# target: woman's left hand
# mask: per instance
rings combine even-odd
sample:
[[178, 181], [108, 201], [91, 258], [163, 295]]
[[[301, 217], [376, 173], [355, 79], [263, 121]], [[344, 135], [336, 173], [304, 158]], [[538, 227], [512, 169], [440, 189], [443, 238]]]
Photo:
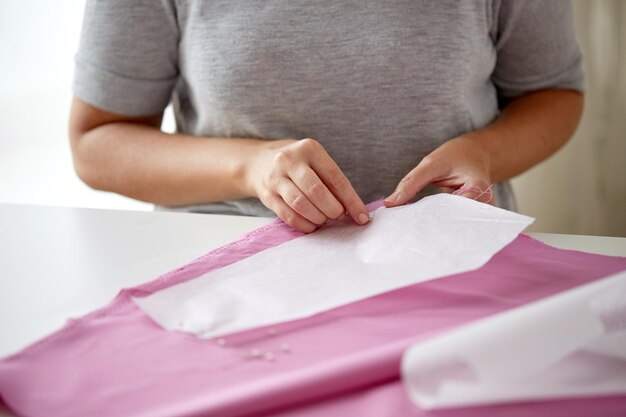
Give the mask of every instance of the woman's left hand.
[[448, 141], [428, 155], [410, 172], [401, 180], [393, 194], [386, 198], [384, 202], [386, 207], [393, 207], [406, 204], [412, 200], [419, 191], [429, 184], [433, 184], [447, 191], [451, 192], [486, 203], [493, 203], [491, 188], [492, 182], [490, 176], [490, 156], [488, 150], [477, 137], [461, 136]]

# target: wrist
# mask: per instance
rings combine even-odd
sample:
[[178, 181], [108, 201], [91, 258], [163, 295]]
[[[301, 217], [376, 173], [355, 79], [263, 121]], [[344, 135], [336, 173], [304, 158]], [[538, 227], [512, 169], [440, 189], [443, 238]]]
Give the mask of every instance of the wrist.
[[262, 189], [263, 177], [268, 167], [272, 162], [280, 148], [296, 141], [291, 139], [285, 139], [283, 140], [256, 140], [251, 145], [246, 154], [244, 162], [238, 175], [241, 192], [248, 197], [259, 197]]
[[472, 154], [472, 158], [484, 173], [491, 181], [495, 177], [493, 170], [494, 166], [493, 162], [495, 157], [494, 147], [492, 146], [493, 140], [493, 134], [486, 129], [473, 131], [458, 138], [465, 141], [469, 144], [468, 150], [469, 148], [468, 154]]

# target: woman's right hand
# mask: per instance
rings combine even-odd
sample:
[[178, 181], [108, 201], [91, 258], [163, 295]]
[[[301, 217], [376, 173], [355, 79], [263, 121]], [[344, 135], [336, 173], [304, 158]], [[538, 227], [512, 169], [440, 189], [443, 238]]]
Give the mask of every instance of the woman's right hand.
[[312, 139], [269, 141], [264, 143], [247, 170], [246, 181], [251, 192], [259, 198], [264, 205], [273, 211], [286, 223], [297, 230], [307, 233], [312, 232], [329, 219], [336, 219], [347, 213], [358, 224], [364, 225], [369, 222], [369, 214], [364, 204], [344, 174], [319, 142]]

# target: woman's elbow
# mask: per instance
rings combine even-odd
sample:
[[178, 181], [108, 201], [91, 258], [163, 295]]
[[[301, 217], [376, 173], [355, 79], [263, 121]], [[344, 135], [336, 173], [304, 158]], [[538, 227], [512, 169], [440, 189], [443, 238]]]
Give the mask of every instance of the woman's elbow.
[[93, 189], [107, 191], [103, 174], [96, 159], [97, 153], [87, 142], [85, 138], [85, 132], [70, 131], [69, 137], [71, 146], [70, 145], [74, 170], [80, 180]]

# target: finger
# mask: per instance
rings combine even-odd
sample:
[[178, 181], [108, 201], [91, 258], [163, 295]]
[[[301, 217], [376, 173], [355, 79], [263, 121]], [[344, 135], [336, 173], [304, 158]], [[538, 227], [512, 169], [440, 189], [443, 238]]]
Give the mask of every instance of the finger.
[[316, 230], [318, 226], [309, 221], [300, 215], [287, 205], [287, 204], [279, 195], [275, 195], [267, 199], [267, 206], [276, 213], [278, 217], [291, 227], [299, 231], [306, 233], [310, 233]]
[[278, 182], [276, 190], [286, 204], [300, 215], [309, 221], [317, 225], [322, 225], [327, 221], [328, 217], [313, 204], [305, 194], [301, 191], [297, 185], [293, 183], [291, 179], [284, 177]]
[[434, 164], [428, 159], [424, 158], [421, 162], [402, 179], [394, 192], [388, 197], [384, 201], [385, 206], [392, 207], [403, 205], [411, 201], [420, 190], [437, 179], [441, 174], [438, 164]]
[[491, 204], [492, 204], [494, 200], [493, 195], [493, 185], [491, 184], [487, 186], [486, 186], [477, 197], [476, 200], [484, 203]]
[[483, 192], [479, 193], [478, 193], [474, 191], [469, 191], [461, 194], [456, 194], [458, 195], [480, 202], [493, 205], [493, 200], [490, 196], [490, 194], [488, 195]]
[[304, 194], [313, 205], [322, 212], [325, 217], [336, 219], [343, 215], [345, 211], [342, 205], [339, 201], [330, 191], [316, 173], [309, 166], [305, 166], [298, 169], [298, 172], [291, 173], [290, 178], [295, 184]]
[[489, 204], [493, 204], [493, 196], [492, 185], [485, 185], [481, 186], [473, 184], [464, 184], [463, 186], [452, 193], [452, 194], [461, 196], [475, 200], [481, 202]]
[[343, 207], [357, 224], [363, 225], [369, 222], [369, 212], [347, 178], [343, 173], [338, 166], [327, 153], [323, 151], [322, 157], [311, 159], [311, 165], [313, 169], [331, 192], [343, 206]]
[[488, 185], [490, 186], [485, 186], [481, 188], [480, 186], [476, 186], [469, 192], [464, 192], [462, 195], [473, 199], [480, 202], [486, 203], [490, 203], [493, 199], [492, 186]]

